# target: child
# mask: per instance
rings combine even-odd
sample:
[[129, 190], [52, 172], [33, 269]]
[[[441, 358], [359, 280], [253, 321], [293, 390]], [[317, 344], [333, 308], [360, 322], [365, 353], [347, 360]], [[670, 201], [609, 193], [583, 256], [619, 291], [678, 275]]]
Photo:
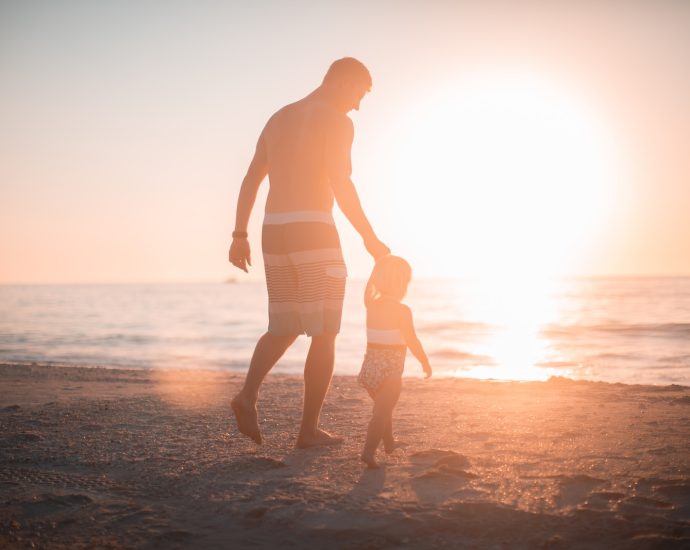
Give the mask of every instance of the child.
[[394, 439], [392, 429], [392, 413], [400, 395], [405, 356], [408, 347], [422, 365], [427, 379], [432, 373], [428, 359], [415, 332], [410, 308], [401, 303], [411, 279], [411, 268], [405, 260], [399, 257], [387, 255], [376, 263], [365, 290], [365, 304], [367, 311], [367, 350], [357, 381], [366, 389], [374, 401], [373, 416], [369, 424], [361, 459], [370, 468], [378, 468], [375, 456], [378, 445], [383, 439], [385, 452], [390, 453], [403, 444]]

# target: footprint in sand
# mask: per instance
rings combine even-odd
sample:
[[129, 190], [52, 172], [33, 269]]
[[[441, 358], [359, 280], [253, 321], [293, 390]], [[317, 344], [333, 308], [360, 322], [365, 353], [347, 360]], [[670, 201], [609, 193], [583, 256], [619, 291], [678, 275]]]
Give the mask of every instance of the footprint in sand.
[[681, 517], [686, 518], [690, 517], [690, 484], [681, 483], [679, 484], [667, 484], [656, 487], [655, 494], [659, 495], [664, 498], [673, 503], [677, 513]]
[[450, 450], [431, 449], [412, 454], [409, 459], [413, 465], [413, 471], [421, 472], [413, 476], [411, 483], [413, 489], [421, 500], [438, 503], [442, 502], [452, 497], [457, 498], [458, 488], [463, 486], [469, 481], [479, 476], [465, 470], [470, 464], [468, 458], [461, 454]]
[[606, 483], [605, 480], [595, 478], [585, 475], [577, 475], [573, 476], [561, 476], [558, 478], [559, 492], [555, 499], [556, 503], [562, 507], [567, 507], [574, 506], [585, 503], [591, 495], [594, 488]]
[[478, 476], [465, 470], [471, 465], [467, 457], [454, 451], [447, 450], [432, 449], [415, 453], [410, 456], [411, 462], [415, 465], [428, 468], [425, 472], [416, 477], [420, 479], [443, 479], [450, 478], [473, 479]]
[[432, 449], [412, 454], [410, 457], [411, 462], [419, 469], [423, 468], [425, 471], [415, 476], [415, 479], [422, 480], [452, 482], [461, 482], [477, 478], [478, 476], [470, 472], [466, 471], [470, 464], [468, 458], [454, 451], [446, 450]]
[[437, 469], [428, 471], [416, 476], [416, 479], [425, 480], [455, 481], [477, 479], [477, 475], [463, 470], [451, 469]]
[[410, 455], [410, 461], [414, 464], [425, 466], [441, 464], [451, 464], [455, 467], [465, 467], [469, 466], [469, 460], [464, 456], [456, 452], [451, 450], [429, 449], [424, 451], [417, 452]]
[[678, 485], [663, 485], [658, 487], [656, 491], [661, 494], [668, 498], [676, 498], [685, 500], [690, 503], [690, 485], [684, 484], [680, 484]]
[[601, 510], [610, 510], [620, 501], [625, 498], [625, 494], [617, 492], [600, 491], [598, 492], [592, 492], [584, 503], [586, 507]]
[[649, 510], [666, 510], [671, 509], [674, 507], [672, 503], [667, 502], [642, 496], [633, 496], [626, 499], [619, 504], [619, 509], [628, 512], [636, 512], [642, 510], [648, 511]]
[[457, 454], [452, 455], [441, 458], [434, 463], [434, 467], [445, 470], [461, 470], [470, 466], [469, 460], [465, 456]]

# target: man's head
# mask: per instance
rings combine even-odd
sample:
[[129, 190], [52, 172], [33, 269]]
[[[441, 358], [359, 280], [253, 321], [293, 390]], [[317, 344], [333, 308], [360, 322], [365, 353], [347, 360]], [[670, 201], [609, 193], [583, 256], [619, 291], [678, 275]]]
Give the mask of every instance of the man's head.
[[346, 113], [353, 109], [358, 110], [361, 101], [365, 94], [370, 91], [372, 84], [371, 76], [366, 66], [356, 59], [349, 57], [345, 57], [332, 63], [323, 80], [322, 87], [327, 90], [337, 108]]

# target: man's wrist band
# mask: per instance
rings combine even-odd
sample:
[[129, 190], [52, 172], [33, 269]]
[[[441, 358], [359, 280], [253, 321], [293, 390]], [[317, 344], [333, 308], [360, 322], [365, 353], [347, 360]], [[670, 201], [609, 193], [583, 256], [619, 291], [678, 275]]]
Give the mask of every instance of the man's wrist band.
[[247, 238], [248, 236], [248, 232], [244, 231], [233, 231], [232, 236], [232, 238]]

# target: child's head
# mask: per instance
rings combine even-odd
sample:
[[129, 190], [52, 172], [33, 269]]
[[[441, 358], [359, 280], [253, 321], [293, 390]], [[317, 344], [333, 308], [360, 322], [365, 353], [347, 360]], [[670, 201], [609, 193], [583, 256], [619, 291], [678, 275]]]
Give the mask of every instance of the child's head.
[[411, 268], [407, 261], [400, 257], [391, 255], [387, 255], [377, 261], [374, 267], [371, 278], [373, 297], [376, 298], [383, 296], [395, 299], [400, 301], [405, 295], [411, 278], [412, 272]]

